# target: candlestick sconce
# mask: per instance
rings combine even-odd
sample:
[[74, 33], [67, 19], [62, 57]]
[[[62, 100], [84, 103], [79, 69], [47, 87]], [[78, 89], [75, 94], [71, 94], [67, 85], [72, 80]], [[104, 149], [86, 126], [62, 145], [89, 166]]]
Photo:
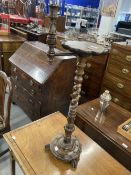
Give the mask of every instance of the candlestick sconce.
[[77, 55], [76, 60], [77, 58], [77, 68], [75, 72], [74, 83], [72, 97], [70, 104], [69, 109], [67, 120], [67, 124], [64, 126], [65, 134], [55, 137], [50, 144], [46, 145], [45, 148], [46, 150], [50, 150], [53, 155], [57, 158], [63, 161], [71, 163], [72, 167], [75, 168], [77, 167], [77, 164], [79, 160], [81, 151], [82, 151], [82, 147], [79, 141], [76, 137], [72, 135], [75, 129], [74, 120], [75, 122], [76, 112], [76, 108], [77, 108], [80, 96], [82, 83], [83, 80], [84, 70], [86, 66], [86, 63], [89, 57], [93, 55], [98, 55], [102, 54], [108, 51], [102, 46], [98, 46], [97, 44], [89, 42], [79, 41], [64, 41], [62, 42], [62, 46], [66, 49], [70, 51], [71, 52], [59, 53], [55, 53], [55, 50], [54, 50], [56, 42], [56, 21], [58, 8], [57, 4], [53, 5], [54, 4], [50, 5], [50, 16], [51, 22], [50, 27], [49, 34], [47, 38], [47, 42], [49, 46], [48, 56], [49, 58], [49, 62], [52, 63], [55, 56], [60, 56]]

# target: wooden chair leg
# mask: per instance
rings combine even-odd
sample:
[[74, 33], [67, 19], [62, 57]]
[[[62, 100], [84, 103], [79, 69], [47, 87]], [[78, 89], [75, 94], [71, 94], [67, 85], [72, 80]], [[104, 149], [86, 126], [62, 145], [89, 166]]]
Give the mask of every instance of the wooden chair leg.
[[7, 149], [2, 152], [0, 152], [0, 157], [1, 157], [8, 152], [9, 152], [9, 149]]
[[15, 175], [16, 174], [15, 169], [15, 160], [11, 151], [10, 152], [10, 161], [11, 171], [11, 175]]

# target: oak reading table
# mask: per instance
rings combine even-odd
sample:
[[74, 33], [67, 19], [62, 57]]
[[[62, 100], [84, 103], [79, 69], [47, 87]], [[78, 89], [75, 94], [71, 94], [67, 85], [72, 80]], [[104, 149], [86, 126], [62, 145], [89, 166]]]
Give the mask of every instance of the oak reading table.
[[4, 137], [9, 146], [11, 155], [11, 171], [12, 175], [15, 175], [15, 159], [19, 165], [22, 169], [25, 175], [89, 175], [118, 175], [116, 174], [123, 175], [128, 175], [131, 173], [112, 157], [97, 144], [80, 130], [76, 127], [74, 134], [78, 137], [82, 145], [82, 152], [80, 156], [80, 160], [76, 169], [71, 168], [70, 164], [63, 163], [63, 162], [58, 160], [49, 152], [45, 152], [44, 146], [49, 143], [55, 136], [64, 132], [63, 126], [66, 124], [66, 119], [59, 111], [25, 126], [17, 129], [5, 134]]

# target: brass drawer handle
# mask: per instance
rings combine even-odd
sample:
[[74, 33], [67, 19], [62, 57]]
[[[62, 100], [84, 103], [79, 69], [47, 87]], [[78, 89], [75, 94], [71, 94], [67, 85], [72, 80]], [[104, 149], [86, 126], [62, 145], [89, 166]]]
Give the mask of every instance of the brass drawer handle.
[[129, 72], [129, 70], [124, 68], [123, 70], [122, 68], [122, 73], [124, 74], [128, 74]]
[[5, 56], [2, 54], [1, 57], [2, 58]]
[[32, 85], [34, 84], [32, 80], [30, 80], [30, 86], [34, 86]]
[[13, 72], [16, 72], [17, 69], [15, 68], [17, 67], [13, 68]]
[[15, 91], [17, 89], [17, 85], [15, 85], [14, 87]]
[[90, 77], [88, 75], [84, 75], [84, 79], [86, 80]]
[[33, 100], [31, 99], [29, 99], [29, 103], [33, 104]]
[[118, 88], [123, 89], [124, 87], [125, 86], [121, 83], [118, 83], [117, 86]]
[[92, 66], [91, 63], [87, 63], [86, 65], [88, 69], [89, 68]]
[[32, 88], [31, 93], [33, 96], [35, 93], [35, 92]]
[[126, 60], [129, 62], [131, 62], [131, 55], [127, 55], [129, 56], [126, 56]]
[[18, 76], [16, 76], [14, 77], [16, 81], [18, 80]]
[[113, 98], [113, 102], [118, 103], [119, 101], [119, 99], [117, 98]]

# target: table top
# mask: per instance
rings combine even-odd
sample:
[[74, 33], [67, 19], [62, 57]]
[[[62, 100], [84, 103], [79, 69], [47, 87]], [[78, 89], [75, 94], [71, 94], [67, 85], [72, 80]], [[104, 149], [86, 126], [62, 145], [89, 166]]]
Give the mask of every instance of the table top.
[[79, 129], [77, 127], [74, 133], [79, 139], [82, 145], [82, 151], [78, 165], [77, 169], [73, 169], [70, 164], [67, 164], [61, 161], [56, 159], [51, 153], [44, 150], [44, 145], [48, 144], [56, 135], [64, 133], [64, 129], [63, 127], [66, 123], [66, 119], [61, 113], [57, 112], [46, 117], [24, 126], [8, 133], [4, 134], [4, 137], [17, 161], [25, 174], [28, 175], [82, 175], [88, 175], [86, 174], [93, 175], [117, 175], [119, 172], [119, 175], [128, 175], [131, 173], [125, 168], [105, 151], [97, 144], [91, 139], [87, 136]]
[[87, 41], [79, 41], [75, 40], [77, 41], [66, 40], [68, 41], [64, 40], [62, 41], [62, 45], [65, 49], [70, 50], [70, 51], [79, 55], [89, 56], [92, 55], [100, 55], [108, 52], [108, 49], [104, 47], [103, 46], [96, 43], [91, 42]]
[[[111, 102], [109, 107], [108, 107], [106, 112], [103, 116], [99, 117], [97, 117], [97, 113], [99, 109], [99, 99], [96, 99], [81, 105], [77, 107], [77, 116], [78, 116], [84, 120], [85, 122], [89, 122], [92, 125], [100, 132], [117, 144], [122, 149], [128, 153], [130, 156], [131, 152], [131, 142], [117, 132], [117, 127], [123, 123], [130, 118], [131, 118], [131, 113], [128, 111], [119, 106], [112, 102]], [[124, 145], [127, 145], [127, 147], [124, 147]]]

